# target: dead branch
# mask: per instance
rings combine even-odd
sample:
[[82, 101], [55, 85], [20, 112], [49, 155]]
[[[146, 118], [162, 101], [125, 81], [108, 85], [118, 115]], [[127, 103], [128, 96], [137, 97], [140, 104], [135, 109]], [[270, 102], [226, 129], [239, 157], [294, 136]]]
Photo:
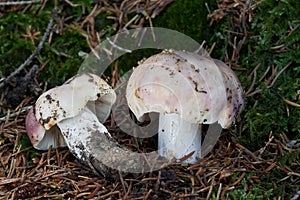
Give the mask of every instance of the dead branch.
[[38, 3], [42, 0], [30, 0], [28, 1], [18, 1], [20, 2], [14, 1], [4, 2], [0, 2], [0, 6], [5, 6], [20, 5], [24, 5], [29, 4]]

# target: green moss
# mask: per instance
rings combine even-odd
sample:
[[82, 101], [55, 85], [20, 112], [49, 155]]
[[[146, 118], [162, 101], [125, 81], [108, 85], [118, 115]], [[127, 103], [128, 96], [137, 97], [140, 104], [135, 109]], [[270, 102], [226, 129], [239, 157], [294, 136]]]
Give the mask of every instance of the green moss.
[[[1, 68], [0, 71], [0, 75], [6, 75], [10, 73], [15, 68], [26, 60], [35, 48], [35, 46], [31, 40], [22, 36], [27, 34], [27, 29], [31, 26], [32, 32], [39, 32], [43, 33], [46, 28], [47, 24], [49, 20], [49, 13], [42, 13], [39, 17], [35, 17], [29, 14], [15, 14], [14, 12], [10, 12], [5, 14], [1, 19], [0, 30], [0, 64]], [[35, 44], [39, 43], [35, 39]], [[41, 35], [38, 36], [40, 40]]]
[[[48, 63], [41, 72], [40, 81], [44, 82], [48, 82], [48, 87], [53, 87], [60, 84], [73, 75], [76, 74], [83, 60], [78, 54], [81, 51], [86, 52], [90, 52], [86, 39], [75, 27], [72, 29], [73, 21], [80, 21], [89, 13], [93, 7], [93, 3], [88, 0], [82, 1], [74, 1], [73, 4], [80, 4], [81, 6], [74, 7], [62, 2], [57, 6], [57, 15], [54, 21], [54, 29], [50, 44], [46, 42], [37, 58], [25, 69], [29, 69], [34, 64]], [[51, 13], [54, 6], [50, 3], [42, 10], [37, 13], [36, 12], [40, 5], [34, 5], [24, 13], [20, 11], [16, 12], [9, 12], [4, 14], [1, 19], [0, 30], [0, 76], [7, 76], [25, 61], [32, 53], [35, 50], [43, 35], [49, 22]], [[109, 37], [114, 31], [111, 26], [113, 21], [106, 18], [110, 13], [105, 13], [97, 16], [95, 20], [95, 26], [98, 31], [105, 29]], [[22, 36], [23, 34], [27, 34], [27, 29], [30, 25], [31, 29], [31, 32], [40, 32], [40, 33], [35, 40], [34, 43], [29, 39]], [[61, 23], [61, 20], [65, 20], [65, 23], [71, 26], [64, 26], [62, 32], [56, 33], [56, 29], [60, 27], [57, 23]], [[20, 75], [25, 74], [24, 70]]]
[[246, 174], [245, 179], [244, 177], [239, 185], [242, 188], [237, 188], [231, 191], [226, 192], [225, 195], [226, 196], [233, 200], [257, 200], [268, 199], [275, 196], [276, 195], [271, 182], [265, 181], [260, 184], [260, 186], [257, 185], [253, 186], [253, 182], [248, 180], [248, 177], [255, 176], [258, 174], [254, 173], [251, 172]]
[[[290, 0], [280, 1], [271, 0], [267, 1], [261, 1], [255, 11], [252, 23], [247, 22], [246, 26], [248, 35], [246, 40], [240, 53], [239, 66], [246, 69], [245, 71], [236, 72], [246, 92], [252, 83], [253, 77], [251, 73], [257, 65], [261, 65], [257, 70], [257, 78], [254, 85], [254, 90], [261, 90], [261, 92], [247, 97], [245, 110], [242, 114], [243, 131], [239, 141], [254, 151], [265, 144], [263, 143], [268, 140], [268, 136], [272, 130], [274, 136], [279, 137], [279, 134], [283, 132], [291, 139], [300, 137], [300, 109], [295, 107], [286, 105], [284, 99], [299, 103], [296, 96], [300, 86], [300, 33], [299, 28], [291, 32], [290, 27], [296, 27], [299, 25], [300, 5], [299, 1]], [[217, 44], [213, 56], [218, 57], [222, 59], [225, 51], [231, 52], [231, 48], [228, 40], [220, 39], [230, 36], [224, 30], [234, 30], [229, 15], [222, 23], [220, 27], [215, 27], [215, 33], [212, 38]], [[266, 74], [266, 78], [258, 81], [265, 73], [267, 69], [272, 67], [277, 68], [275, 76], [290, 62], [290, 66], [281, 74], [272, 87], [270, 87], [270, 81], [268, 80], [271, 75], [271, 70]], [[277, 50], [272, 47], [283, 46]]]
[[[296, 1], [288, 0], [279, 3], [275, 1], [264, 1], [260, 4], [254, 17], [251, 29], [251, 34], [259, 36], [254, 39], [250, 37], [247, 42], [247, 49], [250, 51], [242, 55], [242, 67], [247, 68], [249, 73], [256, 65], [261, 64], [261, 66], [258, 70], [258, 77], [262, 76], [268, 67], [274, 66], [278, 68], [277, 73], [290, 62], [292, 63], [279, 77], [272, 88], [266, 88], [266, 80], [255, 83], [255, 89], [262, 89], [261, 93], [249, 97], [244, 118], [245, 123], [244, 130], [245, 136], [250, 135], [251, 140], [248, 142], [254, 142], [255, 144], [262, 145], [262, 138], [265, 137], [272, 131], [275, 136], [278, 136], [281, 132], [285, 132], [290, 139], [300, 137], [300, 109], [295, 107], [289, 106], [289, 115], [286, 106], [283, 100], [285, 98], [296, 102], [296, 93], [300, 85], [300, 61], [299, 57], [300, 43], [300, 31], [295, 30], [292, 34], [289, 27], [295, 27], [300, 22], [299, 18], [300, 12], [300, 2]], [[271, 49], [274, 46], [284, 45], [284, 49], [279, 52]], [[243, 77], [243, 83], [249, 88], [250, 82]], [[257, 104], [254, 108], [253, 106], [256, 101]]]
[[46, 45], [40, 55], [41, 61], [45, 62], [49, 59], [50, 61], [43, 71], [42, 76], [42, 81], [50, 81], [50, 83], [53, 83], [53, 86], [61, 83], [68, 78], [76, 74], [83, 60], [78, 54], [79, 51], [84, 51], [88, 52], [89, 50], [86, 41], [81, 34], [77, 31], [70, 28], [66, 28], [62, 36], [58, 35], [55, 35], [51, 44], [50, 45]]
[[206, 0], [177, 0], [169, 6], [162, 14], [155, 18], [153, 22], [154, 26], [167, 28], [179, 31], [179, 32], [183, 33], [197, 41], [201, 44], [203, 40], [209, 40], [212, 34], [210, 30], [208, 25], [207, 16], [208, 12], [204, 3], [208, 3], [208, 6], [213, 10], [216, 6], [215, 0], [204, 1]]

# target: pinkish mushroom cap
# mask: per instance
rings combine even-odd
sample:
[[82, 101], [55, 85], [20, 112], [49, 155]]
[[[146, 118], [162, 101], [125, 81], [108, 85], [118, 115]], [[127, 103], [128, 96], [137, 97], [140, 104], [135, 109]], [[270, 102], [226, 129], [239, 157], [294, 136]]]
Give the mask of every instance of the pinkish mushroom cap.
[[51, 145], [54, 148], [67, 146], [65, 142], [64, 137], [62, 136], [60, 131], [57, 126], [53, 126], [50, 130], [45, 130], [43, 126], [36, 120], [34, 113], [34, 109], [32, 107], [26, 117], [26, 130], [29, 138], [33, 146], [37, 149], [42, 150], [46, 150], [50, 148]]
[[[176, 113], [186, 120], [192, 123], [205, 124], [211, 124], [217, 121], [222, 122], [220, 114], [227, 104], [227, 94], [224, 79], [222, 72], [212, 59], [188, 52], [176, 51], [171, 53], [165, 52], [154, 55], [147, 59], [134, 70], [128, 82], [126, 93], [128, 104], [131, 110], [140, 121], [144, 114], [152, 112], [165, 113]], [[222, 127], [225, 127], [225, 124], [221, 123]]]

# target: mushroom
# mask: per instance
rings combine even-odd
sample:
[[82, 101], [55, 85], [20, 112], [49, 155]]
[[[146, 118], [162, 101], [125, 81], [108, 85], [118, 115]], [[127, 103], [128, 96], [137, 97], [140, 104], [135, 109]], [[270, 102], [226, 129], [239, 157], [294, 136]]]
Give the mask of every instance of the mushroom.
[[239, 81], [232, 70], [225, 64], [220, 61], [212, 59], [207, 56], [203, 56], [193, 53], [181, 51], [166, 50], [161, 53], [152, 56], [139, 64], [133, 71], [128, 81], [126, 91], [126, 96], [129, 107], [139, 121], [142, 121], [146, 113], [156, 112], [159, 113], [158, 144], [158, 154], [171, 160], [183, 161], [187, 163], [194, 163], [201, 155], [201, 129], [198, 125], [205, 124], [212, 124], [218, 122], [223, 128], [227, 128], [231, 125], [243, 108], [243, 91]]
[[[116, 97], [114, 90], [103, 80], [99, 77], [93, 74], [85, 74], [77, 75], [67, 81], [62, 85], [51, 89], [41, 95], [36, 102], [34, 108], [30, 110], [26, 118], [26, 130], [31, 142], [35, 148], [42, 150], [46, 150], [51, 146], [55, 148], [64, 146], [68, 146], [75, 155], [80, 158], [82, 157], [79, 148], [76, 144], [85, 140], [91, 130], [97, 129], [98, 133], [108, 133], [107, 129], [101, 124], [108, 118], [112, 106], [115, 101]], [[71, 121], [76, 122], [78, 116], [84, 116], [83, 120], [91, 120], [93, 123], [86, 127], [79, 126]], [[72, 138], [72, 134], [78, 135]]]
[[82, 162], [89, 165], [96, 175], [109, 176], [114, 173], [114, 169], [120, 170], [124, 172], [138, 173], [150, 171], [159, 169], [169, 164], [167, 160], [157, 155], [156, 152], [141, 154], [120, 146], [110, 135], [108, 131], [102, 123], [106, 120], [109, 115], [112, 106], [116, 99], [116, 95], [113, 89], [103, 80], [97, 76], [92, 74], [81, 74], [72, 78], [62, 85], [49, 90], [41, 95], [36, 102], [34, 107], [29, 112], [26, 118], [26, 127], [27, 133], [34, 147], [41, 150], [46, 150], [51, 146], [55, 148], [62, 146], [68, 146], [71, 152]]

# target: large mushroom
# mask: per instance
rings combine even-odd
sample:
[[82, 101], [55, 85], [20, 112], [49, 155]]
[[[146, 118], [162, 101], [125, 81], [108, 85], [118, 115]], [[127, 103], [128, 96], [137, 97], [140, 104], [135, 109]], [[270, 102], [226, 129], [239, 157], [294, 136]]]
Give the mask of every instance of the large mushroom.
[[[64, 146], [68, 146], [73, 153], [80, 159], [84, 159], [89, 156], [83, 157], [82, 143], [90, 136], [89, 132], [108, 133], [107, 129], [101, 124], [106, 120], [110, 113], [111, 108], [116, 99], [116, 95], [114, 91], [106, 82], [96, 75], [87, 73], [85, 74], [77, 75], [67, 81], [62, 85], [51, 89], [41, 95], [36, 102], [33, 108], [29, 112], [26, 118], [26, 127], [27, 133], [34, 147], [41, 150], [46, 150], [51, 146], [55, 148]], [[83, 120], [87, 123], [78, 123], [78, 116], [82, 122]], [[81, 125], [86, 124], [86, 126]]]
[[183, 162], [192, 163], [196, 162], [201, 155], [201, 129], [198, 125], [218, 123], [224, 128], [228, 128], [235, 120], [243, 107], [243, 90], [239, 81], [232, 70], [225, 64], [219, 60], [215, 60], [209, 57], [182, 51], [175, 51], [169, 50], [152, 56], [141, 63], [138, 67], [134, 68], [127, 84], [126, 92], [126, 96], [129, 107], [139, 121], [143, 121], [143, 117], [147, 113], [155, 112], [159, 113], [158, 148], [158, 154], [172, 160], [185, 160], [182, 158], [190, 157]]

